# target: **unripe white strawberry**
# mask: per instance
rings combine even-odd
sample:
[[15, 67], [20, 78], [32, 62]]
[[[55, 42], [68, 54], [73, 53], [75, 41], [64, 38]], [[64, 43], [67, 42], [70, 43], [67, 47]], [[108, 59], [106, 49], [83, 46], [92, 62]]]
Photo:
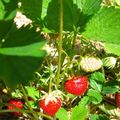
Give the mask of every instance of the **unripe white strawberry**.
[[81, 69], [85, 71], [86, 72], [93, 72], [100, 69], [102, 66], [102, 61], [97, 57], [95, 57], [91, 56], [93, 57], [87, 56], [85, 56], [85, 58], [84, 56], [80, 62], [80, 65]]
[[107, 57], [102, 60], [103, 62], [103, 66], [104, 66], [110, 69], [114, 68], [116, 64], [117, 60], [116, 58], [112, 57]]

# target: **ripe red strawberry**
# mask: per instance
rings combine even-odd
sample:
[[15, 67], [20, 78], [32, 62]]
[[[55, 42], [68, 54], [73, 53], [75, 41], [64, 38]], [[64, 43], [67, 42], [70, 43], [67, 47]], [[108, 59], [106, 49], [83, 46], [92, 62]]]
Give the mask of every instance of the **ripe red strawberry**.
[[[14, 106], [8, 106], [6, 107], [10, 110], [14, 110], [16, 108], [23, 109], [23, 105], [22, 101], [15, 99], [11, 99], [9, 102], [9, 104], [12, 104]], [[12, 112], [13, 114], [17, 116], [21, 115], [21, 113], [19, 112]]]
[[116, 93], [115, 97], [117, 106], [120, 107], [120, 92], [118, 93]]
[[47, 97], [43, 99], [40, 100], [39, 105], [43, 110], [45, 112], [49, 115], [52, 116], [54, 116], [57, 111], [58, 111], [61, 106], [61, 100], [57, 97], [52, 96], [48, 96], [48, 99]]
[[70, 93], [76, 95], [81, 95], [85, 92], [87, 88], [89, 83], [88, 82], [88, 78], [84, 76], [80, 76], [76, 77], [66, 81], [65, 84], [65, 90]]

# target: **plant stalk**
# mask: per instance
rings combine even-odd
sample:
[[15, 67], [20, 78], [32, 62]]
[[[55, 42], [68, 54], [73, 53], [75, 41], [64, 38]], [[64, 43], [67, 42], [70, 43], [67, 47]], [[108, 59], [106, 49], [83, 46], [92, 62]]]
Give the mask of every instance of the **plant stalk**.
[[63, 27], [63, 0], [59, 0], [60, 10], [59, 8], [60, 12], [59, 15], [60, 13], [60, 24], [59, 37], [58, 50], [58, 67], [56, 76], [57, 82], [56, 80], [57, 85], [56, 83], [57, 86], [57, 88], [60, 82], [60, 75], [61, 67], [61, 63], [62, 49], [62, 39], [63, 33], [62, 35]]
[[21, 83], [21, 88], [26, 101], [33, 116], [34, 116], [35, 120], [38, 120], [38, 117], [34, 112], [28, 100], [27, 95], [24, 88], [22, 84]]
[[77, 33], [74, 29], [74, 34], [72, 42], [73, 42], [72, 45], [72, 49], [74, 49], [75, 45], [76, 38], [77, 34]]

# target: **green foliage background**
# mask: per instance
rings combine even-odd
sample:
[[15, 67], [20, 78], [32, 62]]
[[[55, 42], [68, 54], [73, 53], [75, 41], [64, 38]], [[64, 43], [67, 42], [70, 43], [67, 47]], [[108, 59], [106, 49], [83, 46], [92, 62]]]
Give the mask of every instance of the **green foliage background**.
[[[33, 79], [33, 74], [40, 66], [44, 58], [46, 53], [43, 48], [46, 43], [44, 39], [40, 34], [43, 31], [47, 29], [52, 33], [59, 32], [59, 4], [58, 0], [29, 0], [29, 2], [26, 0], [0, 0], [0, 57], [0, 68], [2, 68], [0, 71], [0, 78], [5, 81], [6, 84], [10, 87], [14, 87], [20, 83], [27, 83]], [[63, 30], [67, 32], [67, 31], [72, 32], [72, 31], [76, 32], [84, 37], [89, 40], [102, 41], [105, 45], [107, 52], [113, 53], [119, 56], [120, 54], [119, 50], [120, 38], [120, 7], [107, 7], [101, 5], [102, 0], [63, 0]], [[33, 21], [33, 26], [28, 26], [17, 29], [13, 21], [16, 14], [18, 10], [20, 11]], [[40, 27], [41, 31], [36, 33], [36, 27]], [[22, 7], [18, 8], [18, 2], [21, 2], [21, 6]]]

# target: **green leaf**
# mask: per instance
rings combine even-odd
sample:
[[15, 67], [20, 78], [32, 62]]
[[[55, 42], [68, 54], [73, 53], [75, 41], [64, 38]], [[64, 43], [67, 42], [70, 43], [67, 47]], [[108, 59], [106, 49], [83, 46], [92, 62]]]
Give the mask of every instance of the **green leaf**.
[[119, 109], [116, 109], [116, 106], [111, 104], [105, 103], [99, 106], [99, 107], [102, 111], [108, 115], [112, 116], [116, 116], [116, 119], [119, 120], [120, 118], [120, 114]]
[[107, 87], [103, 87], [102, 92], [104, 94], [111, 94], [115, 93], [119, 91], [119, 89], [113, 86], [105, 86]]
[[22, 26], [21, 28], [17, 29], [16, 26], [13, 27], [9, 33], [10, 34], [7, 34], [5, 39], [4, 40], [4, 41], [1, 46], [2, 48], [17, 47], [23, 47], [29, 45], [33, 45], [31, 44], [38, 43], [46, 41], [42, 38], [44, 37], [41, 37], [40, 32], [36, 32], [36, 28], [35, 27], [31, 27], [30, 25], [27, 26]]
[[[95, 14], [100, 8], [100, 3], [101, 5], [102, 0], [80, 0], [79, 4], [80, 2], [79, 6], [83, 13], [89, 15]], [[77, 2], [77, 4], [78, 4], [78, 3]]]
[[35, 71], [39, 68], [43, 60], [46, 53], [45, 50], [42, 49], [45, 44], [45, 42], [43, 42], [43, 38], [41, 37], [39, 32], [36, 32], [36, 29], [32, 28], [29, 28], [29, 26], [24, 27], [26, 28], [23, 27], [18, 30], [17, 29], [13, 29], [6, 37], [5, 41], [2, 43], [2, 47], [0, 49], [0, 68], [3, 68], [1, 69], [0, 70], [0, 79], [2, 79], [8, 87], [15, 88], [17, 84], [24, 84], [24, 85], [28, 84], [30, 80], [33, 80], [33, 75]]
[[[120, 44], [120, 21], [119, 23], [120, 15], [120, 10], [119, 8], [109, 7], [110, 8], [105, 7], [101, 9], [97, 14], [93, 16], [91, 20], [90, 20], [86, 26], [85, 31], [83, 34], [84, 37], [85, 35], [85, 37], [93, 40], [97, 40], [105, 42], [107, 46], [107, 49], [111, 52], [115, 52], [114, 53], [117, 51], [117, 54], [120, 54], [118, 50], [116, 49], [119, 49], [119, 47], [117, 47], [117, 44]], [[112, 49], [112, 51], [111, 50], [111, 49], [112, 45], [114, 49], [115, 46], [115, 50]], [[109, 48], [110, 46], [110, 49]]]
[[27, 86], [25, 87], [27, 95], [33, 98], [34, 100], [38, 100], [39, 97], [40, 99], [40, 94], [39, 90], [35, 89], [37, 88]]
[[87, 116], [87, 112], [88, 112], [87, 108], [83, 108], [85, 107], [81, 108], [81, 111], [80, 108], [77, 106], [75, 106], [72, 110], [71, 116], [70, 120], [85, 120], [85, 119]]
[[114, 87], [112, 86], [116, 87], [114, 86], [119, 87], [120, 85], [120, 80], [111, 80], [107, 82], [106, 81], [105, 86], [109, 86]]
[[[75, 30], [75, 29], [80, 27], [81, 29], [82, 31], [86, 23], [89, 19], [91, 14], [94, 14], [100, 7], [101, 0], [76, 0], [78, 1], [74, 0], [64, 0], [63, 3], [63, 29], [66, 31], [71, 31]], [[45, 27], [46, 27], [51, 30], [56, 31], [58, 32], [59, 30], [59, 1], [55, 0], [57, 1], [52, 0], [49, 4], [48, 6], [47, 13], [47, 14], [44, 20]], [[52, 13], [53, 15], [50, 14]]]
[[51, 1], [52, 0], [43, 0], [42, 3], [42, 8], [41, 19], [45, 19], [44, 18], [47, 14], [47, 10], [48, 6]]
[[101, 83], [105, 82], [105, 78], [103, 73], [99, 72], [93, 72], [95, 73], [91, 74], [90, 79], [91, 81], [91, 79], [97, 81], [95, 82]]
[[99, 92], [95, 90], [89, 89], [88, 93], [86, 94], [89, 96], [89, 100], [94, 104], [99, 104], [102, 100], [102, 96]]
[[17, 0], [12, 1], [14, 0], [5, 1], [7, 0], [0, 0], [0, 42], [2, 40], [11, 28], [13, 23], [13, 20], [16, 14], [17, 4]]
[[[86, 27], [86, 30], [83, 35], [84, 35], [89, 38], [94, 40], [98, 40], [103, 41], [110, 43], [120, 43], [119, 39], [120, 37], [120, 21], [119, 23], [120, 15], [120, 9], [111, 7], [107, 8], [105, 8], [107, 7], [103, 8], [94, 16], [93, 17], [89, 22]], [[113, 16], [115, 17], [112, 17]]]
[[120, 50], [119, 52], [120, 48], [120, 45], [119, 44], [111, 43], [105, 43], [105, 46], [108, 53], [113, 53], [119, 56], [120, 56]]
[[45, 53], [43, 47], [45, 43], [45, 41], [40, 42], [36, 43], [35, 43], [28, 45], [20, 47], [22, 46], [18, 47], [14, 47], [6, 48], [0, 48], [0, 54], [8, 55], [17, 56], [27, 56], [36, 57], [40, 57], [44, 56]]
[[14, 1], [14, 7], [13, 4], [12, 0], [7, 1], [5, 0], [1, 0], [0, 3], [0, 20], [6, 20], [4, 21], [11, 20], [15, 17], [16, 13], [17, 4], [17, 0]]
[[[37, 109], [38, 108], [37, 104], [33, 101], [28, 101], [31, 106], [33, 109]], [[26, 106], [29, 106], [27, 105], [29, 104], [25, 103]], [[25, 108], [28, 109], [28, 108], [29, 107]]]
[[60, 108], [56, 114], [56, 118], [60, 120], [68, 120], [68, 116], [67, 112], [64, 108]]
[[6, 12], [5, 10], [5, 7], [2, 1], [0, 1], [0, 19], [1, 21], [4, 17]]
[[99, 114], [94, 114], [90, 115], [90, 120], [110, 120], [107, 116], [103, 115], [99, 115], [101, 114], [97, 115]]
[[42, 8], [42, 4], [43, 0], [29, 0], [29, 3], [28, 0], [20, 0], [21, 4], [21, 7], [20, 8], [23, 13], [34, 22], [37, 23], [39, 24], [37, 25], [41, 24], [41, 18]]
[[83, 98], [82, 99], [79, 103], [79, 105], [74, 107], [72, 110], [72, 111], [71, 115], [70, 120], [85, 120], [85, 119], [87, 116], [88, 111], [87, 104], [89, 98], [86, 96]]
[[89, 100], [89, 97], [88, 96], [84, 96], [79, 103], [79, 107], [82, 107], [87, 105]]
[[90, 86], [96, 90], [100, 92], [101, 92], [102, 88], [102, 85], [97, 83], [95, 80], [91, 79], [90, 82]]
[[3, 68], [1, 69], [0, 70], [0, 79], [2, 79], [8, 87], [14, 88], [19, 84], [27, 85], [31, 79], [32, 81], [33, 79], [33, 75], [35, 71], [39, 68], [41, 63], [42, 63], [43, 59], [44, 58], [30, 57], [26, 57], [12, 56], [0, 55], [0, 68]]
[[[59, 2], [56, 0], [57, 1], [52, 0], [51, 1], [48, 6], [47, 10], [47, 14], [44, 19], [44, 23], [45, 27], [49, 29], [50, 30], [59, 31]], [[51, 15], [52, 14], [54, 15]]]
[[99, 72], [95, 72], [93, 73], [92, 73], [89, 79], [90, 81], [90, 86], [96, 90], [100, 92], [101, 92], [103, 83], [105, 82], [105, 78], [103, 74]]

